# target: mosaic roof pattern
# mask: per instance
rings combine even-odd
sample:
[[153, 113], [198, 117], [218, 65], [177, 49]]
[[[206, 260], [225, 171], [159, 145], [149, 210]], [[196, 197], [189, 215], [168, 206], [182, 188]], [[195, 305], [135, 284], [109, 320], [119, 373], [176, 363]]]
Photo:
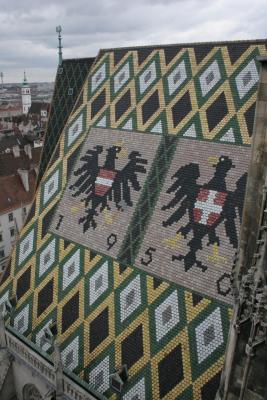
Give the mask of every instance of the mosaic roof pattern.
[[237, 244], [249, 156], [259, 71], [255, 56], [267, 54], [265, 41], [139, 48], [101, 51], [84, 84], [81, 103], [70, 115], [60, 138], [57, 155], [42, 180], [27, 224], [24, 228], [1, 284], [1, 302], [14, 293], [19, 298], [12, 322], [17, 330], [50, 355], [51, 350], [43, 339], [43, 329], [54, 319], [58, 323], [63, 361], [66, 367], [108, 398], [115, 398], [110, 388], [109, 376], [117, 365], [126, 363], [129, 370], [129, 379], [123, 390], [122, 399], [214, 399], [220, 377], [231, 313], [231, 299], [229, 295], [229, 265]]
[[[37, 180], [37, 184], [39, 183], [46, 169], [57, 144], [61, 133], [67, 120], [69, 115], [73, 108], [76, 102], [87, 75], [94, 61], [94, 58], [86, 58], [82, 59], [71, 59], [63, 60], [62, 65], [58, 67], [50, 113], [41, 160], [40, 159], [39, 174]], [[83, 99], [79, 99], [77, 106], [79, 106], [79, 101]]]

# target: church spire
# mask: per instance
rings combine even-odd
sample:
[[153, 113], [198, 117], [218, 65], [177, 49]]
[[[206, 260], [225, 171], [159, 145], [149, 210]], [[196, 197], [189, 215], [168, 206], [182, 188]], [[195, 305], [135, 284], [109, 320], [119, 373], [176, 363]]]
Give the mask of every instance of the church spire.
[[24, 71], [23, 85], [24, 86], [28, 86], [27, 78], [26, 77], [26, 73], [24, 69]]
[[60, 25], [56, 27], [56, 31], [58, 34], [58, 50], [59, 62], [59, 66], [63, 65], [62, 64], [62, 58], [63, 60], [62, 52], [62, 48], [63, 48], [62, 44], [61, 40], [62, 41], [61, 33], [62, 29]]

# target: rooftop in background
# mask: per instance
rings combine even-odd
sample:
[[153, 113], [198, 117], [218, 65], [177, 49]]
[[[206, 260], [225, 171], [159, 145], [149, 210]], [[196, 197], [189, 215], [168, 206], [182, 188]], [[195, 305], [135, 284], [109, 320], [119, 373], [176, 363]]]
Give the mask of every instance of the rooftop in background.
[[32, 201], [34, 194], [35, 184], [36, 178], [36, 174], [34, 170], [31, 170], [28, 175], [29, 181], [29, 186], [30, 190], [27, 192], [24, 187], [20, 177], [18, 174], [7, 176], [0, 176], [0, 186], [1, 190], [0, 203], [0, 214], [16, 208], [21, 207], [21, 204], [28, 204]]
[[[19, 149], [19, 156], [15, 157], [12, 149], [10, 153], [0, 154], [0, 176], [7, 176], [16, 174], [18, 169], [25, 169], [29, 170], [33, 168], [38, 168], [41, 152], [41, 148], [32, 148], [31, 151], [31, 158], [26, 154], [25, 150]], [[0, 196], [3, 196], [2, 191]]]
[[15, 133], [9, 134], [1, 134], [0, 132], [0, 153], [4, 152], [8, 149], [10, 149], [11, 150], [13, 146], [18, 146], [22, 149], [23, 147], [29, 143], [29, 142], [26, 137], [20, 134], [13, 134]]
[[41, 114], [41, 111], [46, 111], [48, 114], [50, 107], [50, 103], [41, 101], [33, 101], [29, 110], [29, 114]]
[[[0, 130], [0, 153], [11, 151], [14, 146], [19, 146], [20, 149], [24, 149], [24, 145], [31, 144], [32, 147], [39, 147], [43, 146], [38, 136], [38, 132], [31, 131], [27, 133], [23, 134], [14, 132], [14, 130], [11, 126], [10, 129], [5, 129], [2, 134]], [[3, 133], [6, 132], [8, 133]]]

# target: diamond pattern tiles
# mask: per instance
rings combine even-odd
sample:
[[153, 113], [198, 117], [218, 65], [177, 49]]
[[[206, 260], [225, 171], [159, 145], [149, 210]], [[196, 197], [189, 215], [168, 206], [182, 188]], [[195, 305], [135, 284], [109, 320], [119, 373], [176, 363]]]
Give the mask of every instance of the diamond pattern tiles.
[[58, 188], [59, 175], [59, 171], [57, 170], [51, 177], [44, 186], [44, 191], [43, 204], [45, 205], [49, 200], [56, 192]]
[[159, 108], [160, 106], [159, 99], [159, 95], [157, 89], [145, 102], [142, 107], [142, 110], [143, 124], [145, 124]]
[[101, 295], [108, 289], [109, 284], [108, 267], [109, 269], [107, 260], [90, 278], [89, 281], [89, 303], [90, 305], [94, 304]]
[[64, 366], [66, 368], [72, 371], [78, 366], [79, 362], [79, 341], [80, 337], [78, 335], [77, 337], [71, 341], [71, 343], [62, 351], [61, 355]]
[[[142, 74], [147, 70], [147, 79], [149, 83], [153, 78], [154, 74], [150, 70], [154, 64], [159, 65], [157, 72], [157, 77], [144, 93], [143, 98], [147, 98], [153, 94], [153, 89], [158, 85], [159, 79], [158, 71], [162, 71], [162, 79], [163, 87], [159, 85], [158, 98], [161, 99], [158, 105], [155, 103], [150, 111], [149, 119], [153, 117], [155, 122], [158, 115], [158, 111], [163, 111], [166, 106], [168, 126], [167, 128], [170, 133], [179, 134], [183, 129], [183, 125], [187, 124], [189, 116], [193, 117], [196, 112], [200, 112], [200, 118], [202, 126], [202, 134], [197, 138], [219, 141], [220, 130], [225, 123], [236, 114], [236, 110], [246, 103], [247, 99], [245, 95], [241, 100], [238, 94], [237, 84], [238, 78], [241, 82], [241, 72], [244, 68], [244, 76], [247, 69], [249, 70], [245, 82], [246, 89], [250, 96], [256, 91], [258, 78], [258, 74], [255, 59], [256, 54], [260, 51], [266, 51], [266, 48], [257, 48], [250, 46], [240, 58], [239, 63], [235, 63], [236, 67], [230, 67], [229, 55], [226, 47], [221, 47], [220, 49], [210, 46], [208, 51], [197, 68], [193, 61], [193, 53], [191, 49], [183, 53], [178, 51], [172, 62], [166, 68], [160, 52], [158, 60], [154, 51], [153, 58], [148, 57], [147, 65], [142, 70]], [[207, 108], [216, 98], [216, 93], [225, 89], [225, 94], [227, 101], [227, 106], [223, 122], [216, 125], [211, 130], [207, 130], [207, 125], [206, 112]], [[227, 135], [225, 139], [227, 143], [238, 144], [242, 143], [249, 144], [250, 141], [247, 126], [243, 118], [239, 118], [234, 130], [234, 134], [235, 140], [231, 140], [227, 141]], [[177, 114], [174, 105], [182, 98], [186, 91], [186, 87], [189, 94], [191, 105], [184, 105], [183, 112]], [[141, 125], [136, 128], [142, 131], [145, 118], [143, 113], [144, 119], [137, 122]], [[169, 117], [169, 109], [173, 113], [172, 120]], [[137, 93], [137, 102], [143, 99]], [[158, 132], [162, 133], [162, 129], [157, 128]], [[177, 124], [179, 117], [181, 123]], [[172, 100], [176, 95], [176, 101]], [[141, 77], [141, 73], [136, 80]], [[194, 81], [194, 85], [189, 83]], [[245, 108], [242, 112], [246, 112]]]
[[109, 356], [108, 356], [104, 359], [90, 372], [89, 377], [89, 383], [93, 385], [94, 389], [101, 393], [105, 392], [109, 389], [110, 385], [109, 379], [110, 371], [110, 363]]
[[138, 382], [124, 395], [122, 399], [125, 400], [133, 400], [144, 399], [146, 398], [146, 394], [145, 379], [143, 378]]
[[154, 60], [140, 75], [139, 78], [139, 90], [141, 95], [143, 95], [146, 90], [151, 86], [156, 79], [157, 78], [156, 69], [156, 64]]
[[31, 267], [28, 267], [17, 280], [17, 286], [16, 295], [18, 300], [30, 289], [31, 281]]
[[[122, 273], [117, 263], [110, 263], [95, 254], [90, 257], [87, 250], [84, 258], [80, 256], [84, 250], [80, 247], [75, 249], [70, 244], [61, 256], [60, 265], [72, 265], [72, 260], [79, 260], [80, 268], [85, 274], [79, 284], [80, 289], [84, 283], [89, 286], [84, 298], [77, 293], [77, 286], [73, 286], [67, 297], [60, 300], [58, 318], [54, 312], [54, 307], [48, 314], [40, 311], [39, 321], [33, 333], [37, 345], [49, 354], [51, 350], [43, 338], [43, 329], [53, 320], [59, 318], [58, 322], [62, 328], [62, 356], [65, 367], [71, 371], [85, 371], [89, 383], [102, 392], [109, 398], [112, 394], [109, 390], [109, 375], [118, 363], [126, 363], [130, 371], [130, 380], [123, 393], [124, 398], [144, 393], [154, 399], [179, 397], [185, 390], [191, 393], [192, 387], [197, 393], [203, 386], [203, 394], [208, 390], [206, 385], [221, 368], [222, 362], [206, 376], [206, 369], [214, 362], [222, 357], [229, 323], [227, 306], [215, 302], [211, 302], [174, 284], [167, 284], [160, 280], [155, 281], [145, 273], [137, 274], [133, 269], [128, 267]], [[22, 332], [27, 332], [31, 324], [30, 303], [24, 301], [14, 320], [14, 325]], [[48, 302], [51, 283], [51, 273], [40, 285], [39, 293], [40, 305]], [[107, 282], [94, 299], [91, 306], [88, 301], [91, 291], [98, 290]], [[168, 381], [163, 377], [166, 366], [172, 365], [171, 374]], [[83, 305], [88, 309], [88, 320], [80, 319]], [[196, 358], [197, 363], [191, 372], [189, 366]], [[64, 272], [57, 277], [59, 287]], [[59, 248], [63, 249], [63, 242], [60, 238]], [[203, 373], [202, 387], [198, 382]], [[111, 269], [114, 270], [114, 276], [109, 274]], [[151, 381], [158, 383], [152, 388]], [[114, 297], [111, 291], [116, 286]], [[87, 345], [91, 355], [88, 356]], [[115, 332], [111, 326], [115, 324]], [[64, 332], [70, 332], [64, 337]]]
[[52, 319], [49, 319], [40, 330], [36, 333], [35, 338], [35, 342], [38, 347], [44, 351], [47, 352], [50, 348], [51, 347], [49, 343], [45, 339], [45, 329], [49, 327], [53, 321]]
[[[43, 330], [54, 318], [61, 318], [62, 332], [70, 332], [62, 343], [62, 357], [65, 367], [71, 371], [82, 371], [85, 365], [88, 382], [109, 398], [109, 375], [117, 363], [127, 363], [130, 373], [130, 380], [123, 393], [124, 398], [144, 393], [154, 399], [179, 397], [185, 391], [190, 391], [192, 387], [199, 391], [198, 378], [205, 372], [208, 365], [222, 356], [229, 323], [227, 306], [217, 303], [211, 302], [174, 284], [167, 284], [159, 280], [155, 284], [152, 278], [144, 273], [138, 274], [129, 267], [121, 273], [117, 263], [110, 264], [97, 255], [90, 257], [86, 250], [86, 268], [83, 264], [85, 260], [80, 256], [80, 262], [87, 273], [79, 284], [87, 282], [89, 292], [85, 291], [85, 297], [92, 291], [97, 291], [103, 286], [103, 282], [108, 281], [90, 306], [87, 298], [83, 304], [90, 309], [88, 322], [79, 318], [83, 301], [74, 287], [67, 297], [62, 299], [59, 305], [61, 311], [57, 317], [53, 311], [43, 318], [44, 324], [40, 321], [33, 332], [37, 346], [50, 353], [49, 345], [43, 340]], [[26, 307], [21, 307], [14, 319], [14, 325], [22, 332], [27, 330], [30, 323], [29, 304], [26, 300]], [[82, 248], [68, 250], [68, 259], [62, 258], [61, 265], [72, 265], [72, 260], [77, 260]], [[51, 279], [49, 275], [39, 294], [46, 302], [49, 296], [47, 291], [51, 285]], [[210, 371], [203, 381], [201, 388], [220, 370], [222, 362], [218, 368]], [[95, 356], [88, 357], [87, 343], [82, 354], [81, 340], [87, 337], [90, 353]], [[195, 356], [198, 362], [191, 374], [189, 366]], [[169, 378], [166, 382], [164, 371], [167, 367], [170, 372]], [[107, 275], [112, 267], [115, 276]], [[116, 287], [115, 298], [110, 289]], [[157, 382], [154, 388], [150, 385], [151, 381]], [[116, 335], [111, 325], [116, 325]], [[59, 286], [62, 277], [58, 274]], [[87, 334], [83, 336], [83, 326]], [[153, 390], [153, 397], [149, 393]], [[192, 338], [189, 342], [188, 335]]]
[[118, 91], [127, 83], [130, 78], [130, 66], [128, 61], [114, 76], [114, 92], [116, 95]]
[[47, 206], [56, 196], [59, 192], [61, 188], [61, 172], [62, 174], [61, 164], [59, 164], [58, 168], [55, 169], [48, 177], [41, 186], [42, 194], [42, 204], [43, 208]]
[[221, 93], [214, 102], [210, 105], [206, 111], [207, 120], [208, 124], [209, 131], [211, 131], [220, 123], [223, 118], [227, 115], [228, 111], [226, 99], [224, 93]]
[[106, 93], [105, 88], [94, 100], [91, 105], [91, 116], [92, 120], [96, 115], [100, 114], [99, 113], [105, 105], [106, 103]]
[[174, 126], [175, 127], [182, 122], [185, 117], [189, 114], [192, 109], [192, 106], [189, 92], [186, 92], [182, 97], [181, 99], [180, 99], [173, 105], [172, 110], [172, 118]]
[[[180, 46], [101, 52], [88, 77], [72, 115], [64, 105], [59, 114], [69, 119], [58, 143], [58, 136], [49, 135], [46, 150], [50, 157], [57, 141], [57, 149], [37, 193], [31, 217], [22, 232], [11, 262], [5, 274], [0, 293], [1, 300], [17, 292], [18, 302], [11, 324], [50, 355], [51, 350], [43, 337], [43, 328], [56, 319], [59, 327], [61, 350], [65, 367], [92, 385], [110, 399], [114, 396], [110, 389], [109, 374], [124, 361], [129, 367], [129, 379], [121, 396], [124, 400], [150, 399], [213, 400], [218, 386], [229, 324], [230, 311], [227, 305], [199, 290], [195, 292], [182, 286], [186, 283], [175, 284], [166, 280], [169, 263], [156, 263], [162, 270], [162, 279], [154, 279], [148, 272], [138, 271], [133, 265], [159, 194], [177, 146], [176, 138], [184, 136], [199, 148], [200, 141], [212, 141], [240, 151], [241, 145], [249, 145], [253, 122], [258, 77], [257, 64], [254, 60], [257, 54], [266, 55], [265, 42], [256, 42], [233, 46], [220, 44]], [[63, 214], [58, 215], [54, 236], [50, 230], [50, 222], [55, 222], [54, 211], [68, 183], [68, 175], [76, 162], [86, 132], [97, 124], [110, 130], [114, 137], [114, 130], [121, 130], [119, 144], [123, 143], [123, 150], [116, 162], [127, 156], [125, 146], [128, 139], [134, 142], [134, 131], [146, 138], [157, 137], [160, 144], [156, 155], [157, 163], [153, 163], [147, 182], [140, 192], [140, 202], [134, 213], [120, 255], [120, 264], [111, 257], [103, 256], [103, 248], [93, 252], [87, 242], [81, 246], [71, 237], [66, 241], [59, 236], [60, 227], [65, 223]], [[112, 233], [115, 225], [122, 229], [121, 211], [113, 209], [115, 219], [111, 221], [108, 210], [104, 208], [102, 229]], [[218, 286], [223, 297], [228, 290], [227, 277], [225, 273], [219, 280]], [[152, 247], [144, 249], [143, 261], [158, 260]], [[207, 255], [217, 266], [221, 256], [215, 245]], [[165, 246], [174, 249], [180, 244], [175, 235]], [[82, 216], [78, 206], [67, 211]], [[170, 379], [164, 378], [167, 365]], [[194, 148], [188, 145], [188, 153]], [[197, 184], [205, 184], [206, 179]], [[146, 146], [151, 150], [146, 139]]]
[[14, 327], [18, 332], [22, 334], [26, 332], [29, 326], [29, 312], [30, 312], [29, 308], [29, 304], [27, 304], [16, 316], [14, 319]]
[[165, 97], [167, 103], [184, 88], [184, 86], [188, 83], [192, 76], [192, 72], [190, 64], [188, 52], [185, 52], [178, 60], [171, 64], [170, 68], [163, 78], [164, 89]]
[[56, 261], [56, 254], [57, 252], [56, 247], [57, 243], [56, 238], [54, 238], [48, 243], [40, 253], [39, 260], [39, 277], [41, 277], [45, 274], [48, 269], [52, 267], [52, 266]]
[[179, 323], [179, 319], [178, 298], [178, 294], [175, 290], [172, 294], [167, 297], [165, 301], [164, 301], [157, 307], [155, 311], [156, 329], [156, 336], [157, 342], [170, 331], [174, 327]]
[[240, 100], [241, 98], [241, 101], [244, 97], [258, 81], [259, 77], [259, 76], [255, 60], [252, 60], [248, 62], [248, 63], [239, 73], [236, 77], [235, 80]]
[[108, 307], [107, 307], [90, 323], [89, 332], [90, 343], [89, 346], [90, 352], [94, 351], [97, 346], [101, 343], [108, 337], [109, 333], [109, 318]]
[[63, 305], [62, 312], [62, 333], [63, 333], [78, 319], [79, 315], [79, 292], [77, 292]]
[[[182, 381], [184, 377], [183, 365], [182, 354], [182, 349], [180, 344], [172, 350], [168, 355], [159, 362], [158, 367], [159, 378], [160, 396], [162, 399], [172, 389]], [[169, 376], [166, 373], [167, 370], [172, 370], [174, 373]]]
[[35, 229], [33, 228], [23, 237], [22, 238], [19, 244], [19, 245], [18, 266], [19, 266], [31, 255], [34, 249], [35, 237]]
[[54, 283], [52, 278], [40, 291], [38, 294], [37, 313], [37, 317], [39, 317], [53, 302], [53, 295]]
[[168, 87], [169, 95], [172, 95], [184, 82], [187, 78], [185, 62], [183, 59], [180, 64], [175, 67], [174, 69], [169, 75], [167, 79], [168, 81]]
[[121, 344], [121, 352], [122, 364], [125, 364], [130, 368], [140, 360], [144, 354], [143, 341], [143, 325], [141, 324], [123, 340]]
[[84, 133], [85, 127], [85, 108], [77, 117], [67, 129], [67, 141], [66, 145], [68, 149], [76, 140], [77, 140], [82, 133]]
[[219, 308], [217, 308], [200, 324], [197, 327], [195, 332], [196, 336], [197, 347], [198, 359], [199, 364], [205, 360], [209, 356], [220, 346], [224, 343], [223, 333], [222, 322]]
[[141, 304], [141, 297], [140, 276], [137, 276], [135, 279], [130, 282], [120, 294], [120, 317], [121, 321], [123, 321], [135, 311]]
[[62, 277], [63, 282], [62, 287], [64, 291], [79, 275], [80, 273], [80, 249], [79, 249], [64, 263], [63, 268], [63, 279]]
[[209, 59], [202, 67], [199, 71], [195, 78], [196, 92], [197, 98], [200, 109], [208, 99], [212, 98], [215, 92], [221, 87], [227, 78], [227, 73], [225, 64], [222, 53], [222, 48], [216, 52], [212, 51]]
[[201, 87], [201, 90], [202, 96], [206, 96], [209, 92], [219, 81], [221, 77], [219, 68], [217, 60], [215, 60], [202, 74], [199, 79]]
[[[197, 134], [197, 138], [219, 141], [219, 137], [222, 124], [218, 123], [211, 131], [207, 130], [206, 111], [208, 107], [216, 98], [220, 92], [225, 91], [228, 106], [226, 112], [227, 118], [223, 119], [224, 124], [236, 115], [237, 110], [248, 101], [248, 96], [255, 96], [259, 76], [255, 59], [257, 54], [267, 52], [264, 45], [251, 44], [242, 51], [238, 60], [232, 55], [238, 51], [230, 46], [214, 46], [181, 48], [177, 47], [176, 52], [174, 45], [171, 51], [172, 55], [171, 62], [166, 63], [164, 50], [153, 50], [145, 51], [146, 55], [141, 64], [138, 64], [135, 51], [125, 53], [120, 63], [113, 67], [113, 54], [106, 53], [104, 65], [108, 65], [109, 59], [110, 88], [107, 84], [107, 78], [99, 85], [92, 99], [92, 104], [103, 87], [111, 93], [111, 110], [115, 104], [117, 93], [123, 92], [127, 93], [117, 105], [116, 119], [111, 120], [112, 127], [116, 128], [144, 130], [149, 129], [145, 123], [149, 119], [151, 129], [155, 125], [160, 112], [167, 112], [167, 132], [177, 134], [182, 134], [183, 127], [196, 112], [200, 113], [200, 117], [202, 132]], [[246, 124], [243, 117], [246, 109], [242, 109], [242, 113], [235, 128], [235, 142], [228, 141], [235, 144], [249, 144], [250, 140]], [[189, 96], [191, 105], [184, 108], [178, 116], [174, 107], [187, 91]], [[136, 107], [138, 117], [136, 127], [131, 126], [128, 122], [128, 110], [132, 109]], [[110, 127], [109, 123], [105, 116], [105, 127]], [[156, 132], [163, 133], [162, 129], [157, 128]], [[231, 64], [234, 58], [236, 63]], [[157, 100], [155, 93], [157, 87]], [[95, 71], [99, 70], [96, 65]], [[179, 119], [181, 123], [176, 124]], [[152, 95], [152, 100], [148, 102]], [[100, 69], [102, 60], [99, 64]]]
[[115, 119], [117, 122], [130, 107], [131, 105], [131, 98], [130, 89], [128, 89], [123, 96], [119, 99], [115, 105]]
[[91, 78], [91, 94], [95, 92], [102, 84], [106, 79], [108, 75], [108, 66], [107, 62], [103, 62], [101, 66], [94, 72]]

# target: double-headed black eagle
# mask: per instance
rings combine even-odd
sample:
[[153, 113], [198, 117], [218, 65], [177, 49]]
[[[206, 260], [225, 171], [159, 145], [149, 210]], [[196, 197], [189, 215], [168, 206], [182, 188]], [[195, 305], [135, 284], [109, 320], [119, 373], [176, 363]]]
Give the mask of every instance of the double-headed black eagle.
[[128, 156], [128, 162], [121, 171], [116, 169], [116, 160], [122, 149], [120, 146], [111, 146], [106, 151], [106, 159], [103, 166], [99, 166], [99, 155], [103, 153], [103, 146], [97, 146], [93, 149], [88, 150], [81, 160], [83, 164], [80, 168], [74, 171], [74, 175], [79, 177], [76, 181], [70, 188], [73, 192], [72, 196], [75, 197], [82, 195], [81, 201], [84, 202], [85, 210], [85, 215], [79, 219], [79, 223], [83, 225], [83, 231], [86, 232], [91, 226], [94, 230], [97, 226], [96, 217], [106, 208], [110, 210], [109, 202], [114, 202], [118, 210], [123, 210], [123, 205], [132, 206], [131, 193], [131, 188], [136, 191], [140, 191], [141, 187], [138, 181], [138, 173], [146, 174], [146, 168], [147, 160], [141, 158], [141, 154], [136, 151], [132, 151]]
[[188, 242], [189, 252], [185, 255], [178, 254], [172, 256], [172, 260], [183, 260], [186, 271], [195, 265], [204, 271], [208, 268], [197, 259], [196, 252], [202, 249], [202, 240], [207, 234], [209, 240], [208, 244], [220, 244], [220, 240], [216, 233], [216, 228], [224, 221], [225, 228], [227, 237], [234, 248], [238, 247], [238, 240], [235, 222], [237, 211], [241, 220], [242, 209], [246, 182], [246, 174], [242, 175], [236, 182], [236, 189], [232, 191], [227, 190], [225, 178], [230, 170], [235, 167], [229, 157], [223, 155], [218, 159], [218, 163], [214, 165], [215, 169], [214, 175], [208, 183], [201, 185], [197, 183], [200, 173], [198, 164], [192, 163], [181, 167], [172, 177], [175, 181], [166, 192], [174, 195], [173, 199], [166, 205], [162, 207], [163, 211], [175, 208], [175, 210], [167, 220], [163, 222], [163, 226], [166, 227], [178, 223], [181, 218], [188, 213], [189, 221], [186, 225], [179, 228], [177, 232], [186, 238], [189, 233], [192, 232], [192, 239]]

